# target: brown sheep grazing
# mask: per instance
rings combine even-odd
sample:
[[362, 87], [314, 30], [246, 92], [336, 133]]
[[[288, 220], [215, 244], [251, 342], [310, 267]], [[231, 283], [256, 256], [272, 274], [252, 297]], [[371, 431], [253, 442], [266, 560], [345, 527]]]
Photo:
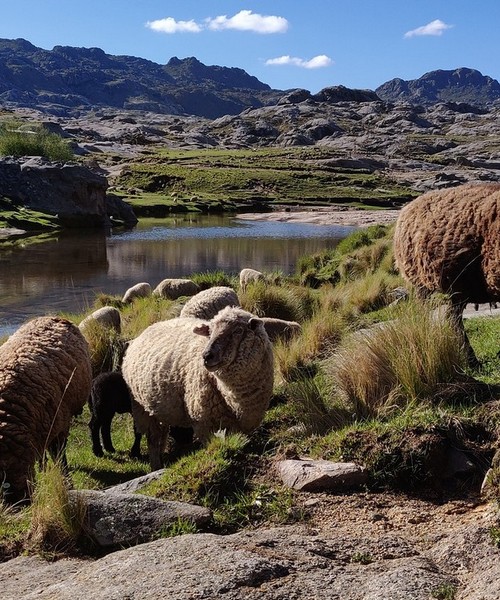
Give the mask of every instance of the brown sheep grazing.
[[66, 470], [65, 448], [72, 417], [81, 412], [90, 394], [92, 377], [88, 345], [80, 330], [68, 320], [57, 317], [40, 317], [26, 323], [0, 347], [0, 475], [4, 500], [12, 503], [30, 497], [30, 483], [33, 479], [35, 461], [43, 460], [46, 449], [54, 459], [59, 459]]
[[450, 295], [452, 314], [463, 337], [470, 364], [477, 365], [477, 361], [463, 326], [462, 313], [467, 303], [486, 303], [500, 300], [500, 184], [469, 184], [458, 187], [425, 193], [403, 208], [397, 221], [394, 236], [394, 253], [396, 264], [402, 276], [417, 288], [421, 296], [436, 292], [442, 292]]

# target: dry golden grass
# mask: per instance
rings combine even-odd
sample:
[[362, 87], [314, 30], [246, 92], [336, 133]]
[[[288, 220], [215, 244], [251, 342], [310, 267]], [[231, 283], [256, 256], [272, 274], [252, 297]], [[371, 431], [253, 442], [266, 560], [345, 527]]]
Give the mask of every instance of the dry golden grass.
[[245, 291], [239, 291], [239, 298], [242, 308], [256, 315], [283, 319], [286, 320], [302, 322], [310, 315], [313, 309], [314, 301], [312, 291], [299, 286], [288, 285], [286, 286], [271, 285], [265, 282], [257, 282], [248, 286]]
[[101, 373], [106, 371], [117, 370], [121, 364], [122, 359], [125, 351], [126, 345], [124, 338], [115, 330], [105, 326], [95, 320], [87, 324], [83, 333], [89, 345], [92, 373], [94, 377]]
[[325, 369], [331, 378], [337, 391], [354, 410], [359, 417], [376, 417], [393, 405], [401, 406], [414, 401], [424, 402], [440, 396], [443, 387], [459, 380], [463, 376], [466, 365], [465, 355], [457, 333], [449, 321], [437, 316], [433, 306], [413, 300], [402, 305], [395, 319], [355, 333], [345, 340], [325, 363]]
[[31, 522], [28, 537], [28, 546], [35, 550], [62, 553], [67, 553], [75, 550], [85, 529], [86, 515], [86, 505], [81, 495], [70, 496], [67, 482], [59, 464], [55, 462], [46, 465], [45, 469], [37, 474], [32, 498], [31, 513]]
[[317, 312], [311, 319], [303, 323], [301, 333], [290, 341], [276, 343], [274, 350], [275, 362], [278, 378], [284, 381], [292, 381], [303, 376], [304, 372], [310, 372], [315, 369], [314, 362], [326, 356], [332, 352], [339, 342], [346, 325], [345, 319], [342, 313], [323, 310]]

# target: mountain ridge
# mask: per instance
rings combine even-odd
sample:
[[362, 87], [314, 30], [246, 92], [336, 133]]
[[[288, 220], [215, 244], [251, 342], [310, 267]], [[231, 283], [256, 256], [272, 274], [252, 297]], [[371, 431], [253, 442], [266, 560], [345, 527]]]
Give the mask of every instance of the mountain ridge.
[[414, 80], [404, 80], [400, 78], [394, 78], [377, 87], [375, 91], [382, 100], [390, 102], [406, 101], [415, 104], [423, 104], [427, 105], [440, 102], [446, 102], [467, 103], [476, 106], [485, 107], [500, 99], [500, 83], [491, 77], [482, 75], [478, 70], [465, 67], [461, 67], [453, 70], [437, 70], [431, 71]]
[[361, 102], [382, 100], [391, 103], [408, 102], [414, 104], [430, 105], [441, 102], [463, 103], [485, 109], [500, 100], [500, 82], [474, 69], [463, 67], [453, 70], [438, 70], [429, 72], [415, 80], [392, 79], [373, 90], [353, 90], [340, 85], [327, 87], [316, 94], [298, 88], [290, 90], [276, 90], [238, 67], [207, 66], [194, 57], [180, 59], [174, 56], [164, 65], [140, 57], [106, 54], [101, 48], [83, 48], [57, 45], [51, 51], [36, 47], [29, 41], [20, 38], [14, 40], [0, 39], [0, 103], [9, 108], [32, 108], [55, 115], [66, 115], [83, 110], [108, 107], [126, 110], [142, 110], [161, 114], [188, 115], [214, 119], [227, 115], [236, 115], [247, 109], [275, 105], [287, 97], [304, 98], [312, 101], [332, 103], [346, 101]]

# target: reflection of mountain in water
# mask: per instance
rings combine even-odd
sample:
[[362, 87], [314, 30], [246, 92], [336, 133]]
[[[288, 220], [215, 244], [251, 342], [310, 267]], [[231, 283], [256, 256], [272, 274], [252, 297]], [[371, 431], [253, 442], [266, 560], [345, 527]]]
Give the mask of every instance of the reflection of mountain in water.
[[281, 223], [245, 222], [218, 216], [200, 216], [186, 219], [141, 222], [134, 230], [114, 233], [108, 238], [101, 232], [72, 232], [47, 241], [0, 252], [0, 335], [10, 331], [26, 319], [36, 315], [58, 312], [80, 312], [92, 305], [97, 292], [119, 295], [137, 282], [146, 281], [155, 286], [163, 279], [189, 276], [193, 273], [220, 270], [233, 275], [246, 266], [266, 271], [280, 270], [286, 274], [294, 272], [298, 258], [334, 246], [353, 229], [346, 227], [330, 227]]

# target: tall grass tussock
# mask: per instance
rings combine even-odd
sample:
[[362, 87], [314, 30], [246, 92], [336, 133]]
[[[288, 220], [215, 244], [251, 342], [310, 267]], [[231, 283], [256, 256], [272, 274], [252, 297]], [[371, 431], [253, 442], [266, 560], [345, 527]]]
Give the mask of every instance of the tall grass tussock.
[[81, 537], [85, 534], [86, 512], [86, 504], [80, 495], [70, 495], [67, 481], [60, 466], [56, 461], [47, 465], [44, 469], [37, 474], [34, 489], [31, 511], [31, 522], [28, 537], [28, 545], [33, 549], [60, 553], [71, 553], [77, 550]]
[[376, 418], [389, 408], [396, 406], [403, 407], [411, 402], [431, 402], [439, 397], [445, 386], [465, 375], [466, 358], [457, 333], [451, 322], [439, 315], [435, 306], [414, 299], [401, 305], [395, 313], [393, 319], [365, 330], [358, 331], [349, 336], [325, 363], [325, 369], [338, 392], [353, 409], [359, 418]]

